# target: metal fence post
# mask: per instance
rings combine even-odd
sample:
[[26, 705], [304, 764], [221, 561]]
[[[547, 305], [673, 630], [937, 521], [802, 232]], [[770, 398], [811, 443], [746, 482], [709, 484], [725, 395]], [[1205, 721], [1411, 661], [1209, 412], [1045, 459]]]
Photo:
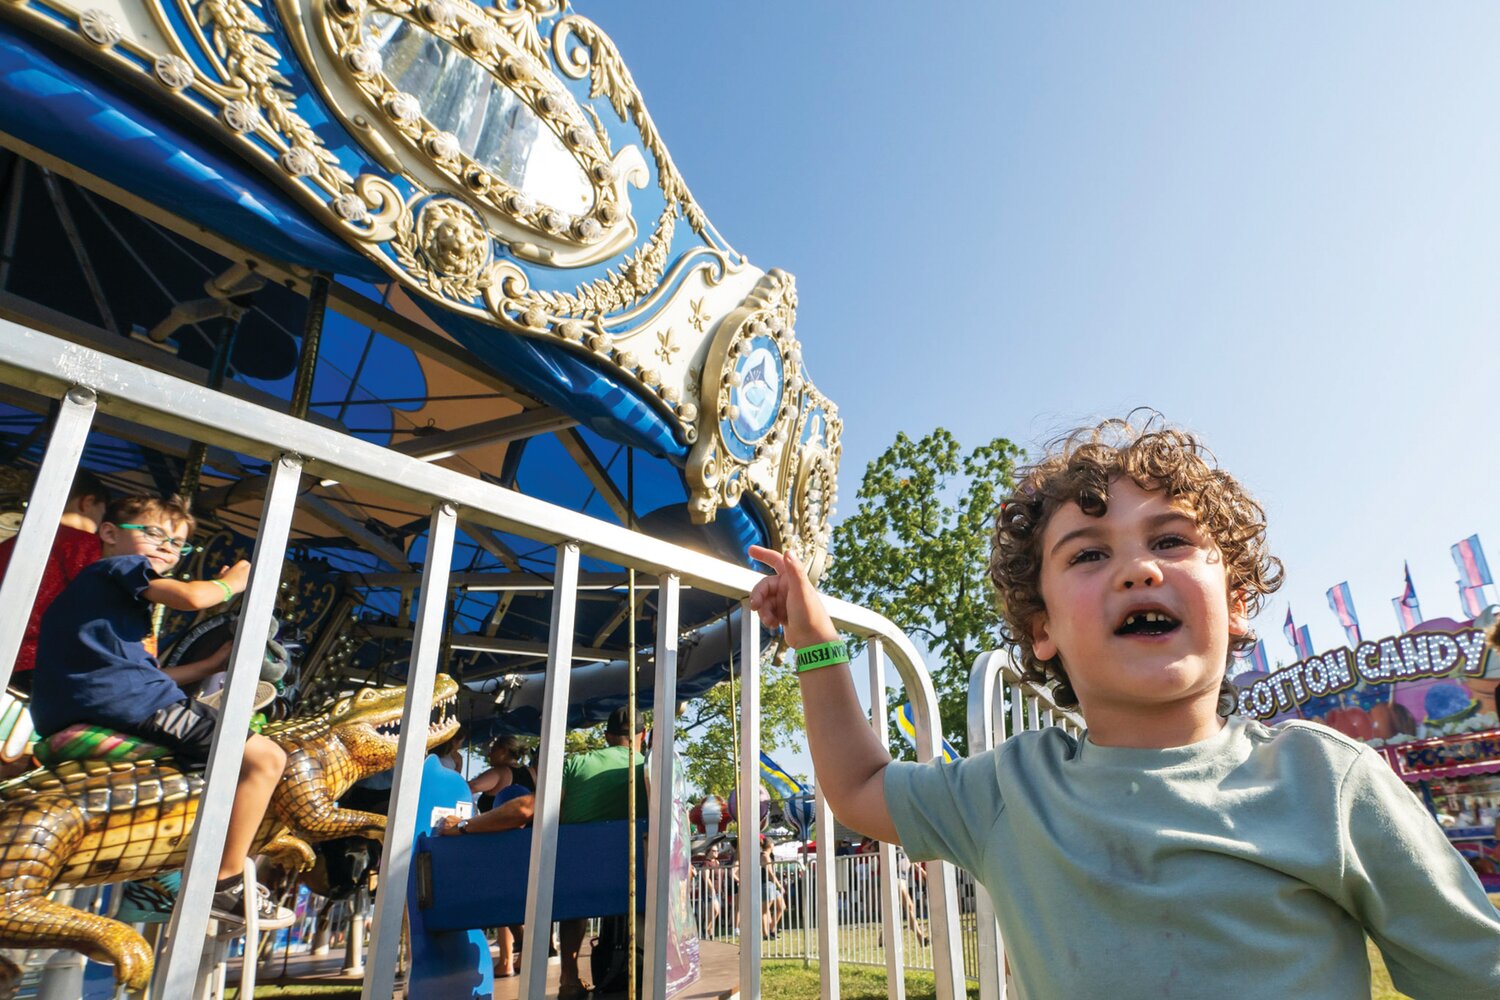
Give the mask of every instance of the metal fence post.
[[641, 996], [651, 998], [665, 995], [668, 928], [670, 924], [672, 840], [675, 816], [673, 792], [680, 587], [680, 577], [670, 573], [661, 578], [658, 591], [650, 794], [649, 809], [644, 986]]
[[16, 537], [9, 568], [0, 584], [0, 690], [9, 682], [35, 600], [81, 458], [97, 404], [94, 392], [77, 386], [66, 393], [55, 418], [45, 453], [34, 482], [24, 520]]
[[[980, 656], [971, 671], [968, 705], [968, 735], [970, 756], [990, 750], [997, 746], [996, 731], [998, 727], [1000, 741], [1004, 740], [1004, 718], [998, 708], [1001, 704], [1004, 686], [1001, 673], [1006, 654], [992, 650]], [[990, 896], [983, 886], [975, 880], [975, 902], [980, 1000], [1004, 1000], [1003, 945]], [[1012, 688], [1012, 698], [1019, 698], [1019, 688]]]
[[232, 803], [230, 783], [238, 779], [253, 708], [253, 697], [261, 670], [268, 627], [273, 614], [302, 468], [301, 458], [284, 454], [274, 463], [264, 503], [262, 519], [252, 555], [250, 574], [232, 647], [220, 712], [204, 777], [205, 784], [189, 846], [178, 899], [167, 933], [166, 954], [156, 973], [154, 995], [160, 1000], [191, 996], [197, 976], [212, 897]]
[[532, 840], [528, 871], [528, 890], [519, 996], [528, 1000], [544, 1000], [547, 982], [547, 956], [551, 930], [564, 749], [574, 640], [580, 548], [574, 541], [557, 546], [546, 681], [540, 725], [540, 756], [538, 760]]
[[415, 629], [409, 659], [406, 690], [380, 869], [383, 890], [377, 894], [371, 938], [371, 955], [361, 994], [362, 1000], [383, 1000], [394, 995], [395, 968], [399, 952], [414, 834], [422, 818], [416, 815], [439, 655], [445, 631], [444, 621], [457, 515], [453, 504], [440, 503], [431, 514]]
[[746, 601], [741, 605], [740, 692], [740, 771], [738, 779], [738, 838], [737, 863], [740, 876], [738, 891], [739, 917], [740, 985], [742, 994], [749, 997], [760, 997], [761, 918], [762, 902], [759, 841], [760, 769], [760, 620]]
[[[888, 980], [887, 990], [890, 1000], [905, 1000], [904, 968], [905, 964], [905, 941], [901, 923], [896, 875], [896, 847], [882, 842], [879, 847], [880, 881], [880, 895], [885, 958]], [[871, 639], [867, 651], [870, 694], [870, 726], [883, 748], [889, 749], [889, 728], [886, 717], [886, 679], [884, 645], [877, 639]]]

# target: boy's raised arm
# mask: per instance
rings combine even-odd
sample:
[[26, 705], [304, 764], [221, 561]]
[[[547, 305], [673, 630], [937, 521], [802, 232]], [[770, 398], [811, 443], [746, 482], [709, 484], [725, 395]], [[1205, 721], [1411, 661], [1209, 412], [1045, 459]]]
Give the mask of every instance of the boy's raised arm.
[[[852, 829], [890, 843], [900, 843], [883, 795], [884, 771], [892, 759], [871, 730], [856, 693], [847, 663], [799, 673], [808, 742], [816, 773], [815, 777], [837, 818]], [[787, 643], [797, 649], [840, 639], [820, 599], [797, 558], [752, 545], [748, 554], [775, 570], [752, 590], [750, 602], [767, 628], [783, 627]]]
[[226, 569], [214, 580], [183, 581], [164, 578], [155, 579], [142, 591], [142, 596], [150, 602], [164, 605], [177, 611], [197, 611], [215, 607], [244, 591], [248, 581], [249, 563], [243, 559]]

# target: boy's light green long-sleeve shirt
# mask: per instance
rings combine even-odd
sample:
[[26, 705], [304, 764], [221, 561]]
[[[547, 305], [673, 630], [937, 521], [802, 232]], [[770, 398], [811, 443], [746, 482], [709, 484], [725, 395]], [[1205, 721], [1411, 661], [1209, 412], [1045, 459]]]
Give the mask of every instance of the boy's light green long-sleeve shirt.
[[993, 751], [951, 764], [892, 763], [886, 770], [884, 794], [902, 843], [913, 858], [948, 860], [973, 873], [992, 895], [1018, 990], [1023, 999], [1297, 998], [1301, 1000], [1369, 1000], [1370, 988], [1365, 932], [1378, 943], [1397, 987], [1417, 1000], [1500, 1000], [1500, 915], [1442, 831], [1377, 753], [1324, 727], [1300, 722], [1271, 727], [1235, 716], [1215, 737], [1191, 746], [1158, 751], [1102, 747], [1053, 729], [1020, 735]]

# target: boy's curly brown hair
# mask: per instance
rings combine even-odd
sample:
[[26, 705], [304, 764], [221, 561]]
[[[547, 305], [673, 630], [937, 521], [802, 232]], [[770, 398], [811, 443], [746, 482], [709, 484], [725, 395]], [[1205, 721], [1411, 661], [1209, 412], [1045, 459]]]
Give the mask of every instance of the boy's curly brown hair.
[[[1046, 445], [1042, 460], [1020, 470], [1017, 489], [1003, 501], [995, 521], [989, 570], [1000, 604], [1002, 641], [1011, 649], [1027, 680], [1052, 686], [1058, 704], [1074, 708], [1078, 701], [1059, 657], [1039, 661], [1033, 649], [1030, 624], [1045, 608], [1040, 588], [1042, 534], [1056, 509], [1076, 502], [1086, 515], [1101, 516], [1107, 512], [1110, 482], [1126, 475], [1144, 490], [1159, 490], [1191, 507], [1201, 528], [1214, 540], [1224, 557], [1229, 594], [1244, 599], [1247, 616], [1254, 617], [1264, 598], [1280, 587], [1284, 576], [1281, 562], [1267, 551], [1264, 510], [1234, 478], [1218, 467], [1215, 458], [1192, 433], [1165, 425], [1154, 412], [1137, 427], [1130, 418], [1112, 419], [1076, 430]], [[1235, 687], [1226, 675], [1220, 690], [1219, 711], [1222, 716], [1232, 712], [1237, 701]], [[1253, 647], [1255, 635], [1231, 636], [1230, 653]]]

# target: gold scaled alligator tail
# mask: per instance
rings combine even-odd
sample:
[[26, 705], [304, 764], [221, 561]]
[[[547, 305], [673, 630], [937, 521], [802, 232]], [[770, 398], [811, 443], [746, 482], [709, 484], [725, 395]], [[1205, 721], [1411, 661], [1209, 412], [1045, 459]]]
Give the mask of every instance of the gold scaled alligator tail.
[[[114, 967], [117, 981], [135, 990], [147, 986], [152, 974], [152, 951], [133, 929], [116, 921], [88, 914], [47, 899], [53, 889], [144, 878], [183, 867], [204, 784], [201, 774], [181, 769], [171, 757], [130, 762], [72, 761], [32, 771], [0, 784], [0, 948], [67, 948]], [[383, 837], [385, 816], [339, 807], [337, 799], [356, 781], [394, 766], [405, 688], [367, 689], [339, 700], [325, 713], [268, 727], [264, 732], [287, 752], [288, 763], [251, 850], [297, 859], [293, 867], [309, 867], [314, 859], [309, 844], [344, 836]], [[458, 685], [451, 677], [438, 676], [426, 741], [429, 750], [452, 736], [458, 725], [454, 710]], [[20, 980], [16, 964], [0, 957], [0, 996]]]

